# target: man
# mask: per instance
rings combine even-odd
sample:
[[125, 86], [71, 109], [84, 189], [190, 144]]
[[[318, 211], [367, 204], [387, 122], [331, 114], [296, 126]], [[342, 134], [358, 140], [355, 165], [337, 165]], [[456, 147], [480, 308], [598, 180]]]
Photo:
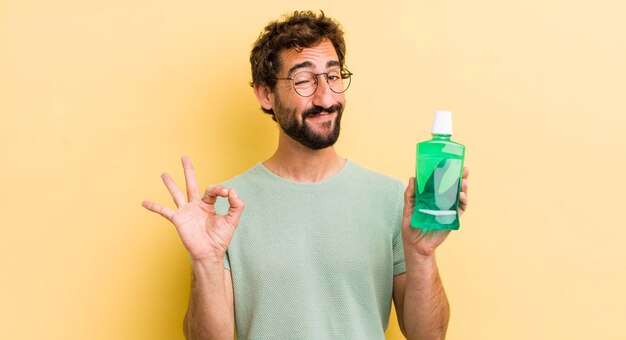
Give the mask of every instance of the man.
[[[351, 82], [351, 73], [344, 67], [345, 45], [341, 27], [330, 18], [310, 12], [296, 12], [282, 21], [270, 23], [258, 39], [251, 53], [253, 88], [263, 111], [271, 115], [280, 127], [278, 148], [272, 157], [220, 186], [209, 187], [201, 197], [189, 157], [182, 158], [187, 188], [187, 198], [177, 187], [168, 174], [161, 176], [179, 209], [173, 210], [149, 201], [143, 203], [144, 207], [165, 217], [174, 224], [184, 245], [190, 254], [192, 270], [192, 283], [189, 306], [184, 325], [185, 335], [191, 339], [232, 339], [235, 327], [240, 339], [383, 339], [393, 298], [402, 332], [408, 339], [444, 339], [447, 327], [449, 308], [435, 260], [435, 250], [445, 239], [449, 232], [424, 232], [409, 225], [414, 205], [414, 178], [406, 188], [398, 181], [365, 169], [337, 154], [333, 146], [339, 135], [341, 118], [345, 105], [345, 92]], [[467, 206], [467, 171], [465, 171], [460, 202], [460, 214]]]

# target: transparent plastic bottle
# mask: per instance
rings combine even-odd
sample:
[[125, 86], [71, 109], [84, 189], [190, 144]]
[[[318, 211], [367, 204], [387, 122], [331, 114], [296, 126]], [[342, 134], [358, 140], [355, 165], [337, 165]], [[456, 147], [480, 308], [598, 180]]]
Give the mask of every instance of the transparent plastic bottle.
[[465, 150], [465, 146], [451, 140], [452, 130], [451, 112], [445, 111], [436, 111], [432, 131], [432, 139], [417, 144], [416, 151], [416, 182], [415, 195], [416, 203], [411, 222], [412, 227], [427, 230], [458, 230], [460, 226], [458, 212], [458, 204], [461, 185]]

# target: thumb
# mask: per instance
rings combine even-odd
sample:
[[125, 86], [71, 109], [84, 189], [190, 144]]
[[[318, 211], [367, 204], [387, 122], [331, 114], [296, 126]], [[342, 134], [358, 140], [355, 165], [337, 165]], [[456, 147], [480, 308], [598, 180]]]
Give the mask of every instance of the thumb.
[[403, 226], [408, 226], [410, 223], [415, 205], [415, 178], [411, 177], [408, 185], [405, 191], [404, 196], [403, 222]]

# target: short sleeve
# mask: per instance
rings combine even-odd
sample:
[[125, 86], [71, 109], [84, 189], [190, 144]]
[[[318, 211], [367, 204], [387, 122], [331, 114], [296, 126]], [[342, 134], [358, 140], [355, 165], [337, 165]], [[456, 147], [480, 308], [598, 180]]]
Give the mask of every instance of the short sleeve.
[[406, 267], [403, 247], [402, 232], [402, 218], [404, 206], [404, 187], [402, 183], [398, 181], [398, 193], [394, 196], [396, 196], [394, 204], [393, 223], [394, 227], [393, 244], [393, 276], [398, 275], [406, 272]]

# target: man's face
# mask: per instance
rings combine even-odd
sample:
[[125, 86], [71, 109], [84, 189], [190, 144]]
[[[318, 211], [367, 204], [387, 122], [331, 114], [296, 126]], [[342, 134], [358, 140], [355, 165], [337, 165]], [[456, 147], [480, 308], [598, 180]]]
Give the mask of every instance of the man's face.
[[[334, 145], [338, 138], [340, 130], [340, 122], [345, 102], [345, 97], [343, 93], [339, 94], [331, 91], [324, 75], [319, 75], [317, 89], [314, 94], [308, 97], [303, 97], [296, 93], [290, 80], [278, 80], [274, 94], [273, 112], [283, 132], [294, 140], [311, 149], [322, 149]], [[282, 65], [278, 78], [291, 77], [299, 72], [308, 71], [315, 73], [321, 73], [339, 69], [338, 57], [332, 43], [328, 40], [323, 40], [319, 45], [299, 50], [285, 50], [280, 53]]]

